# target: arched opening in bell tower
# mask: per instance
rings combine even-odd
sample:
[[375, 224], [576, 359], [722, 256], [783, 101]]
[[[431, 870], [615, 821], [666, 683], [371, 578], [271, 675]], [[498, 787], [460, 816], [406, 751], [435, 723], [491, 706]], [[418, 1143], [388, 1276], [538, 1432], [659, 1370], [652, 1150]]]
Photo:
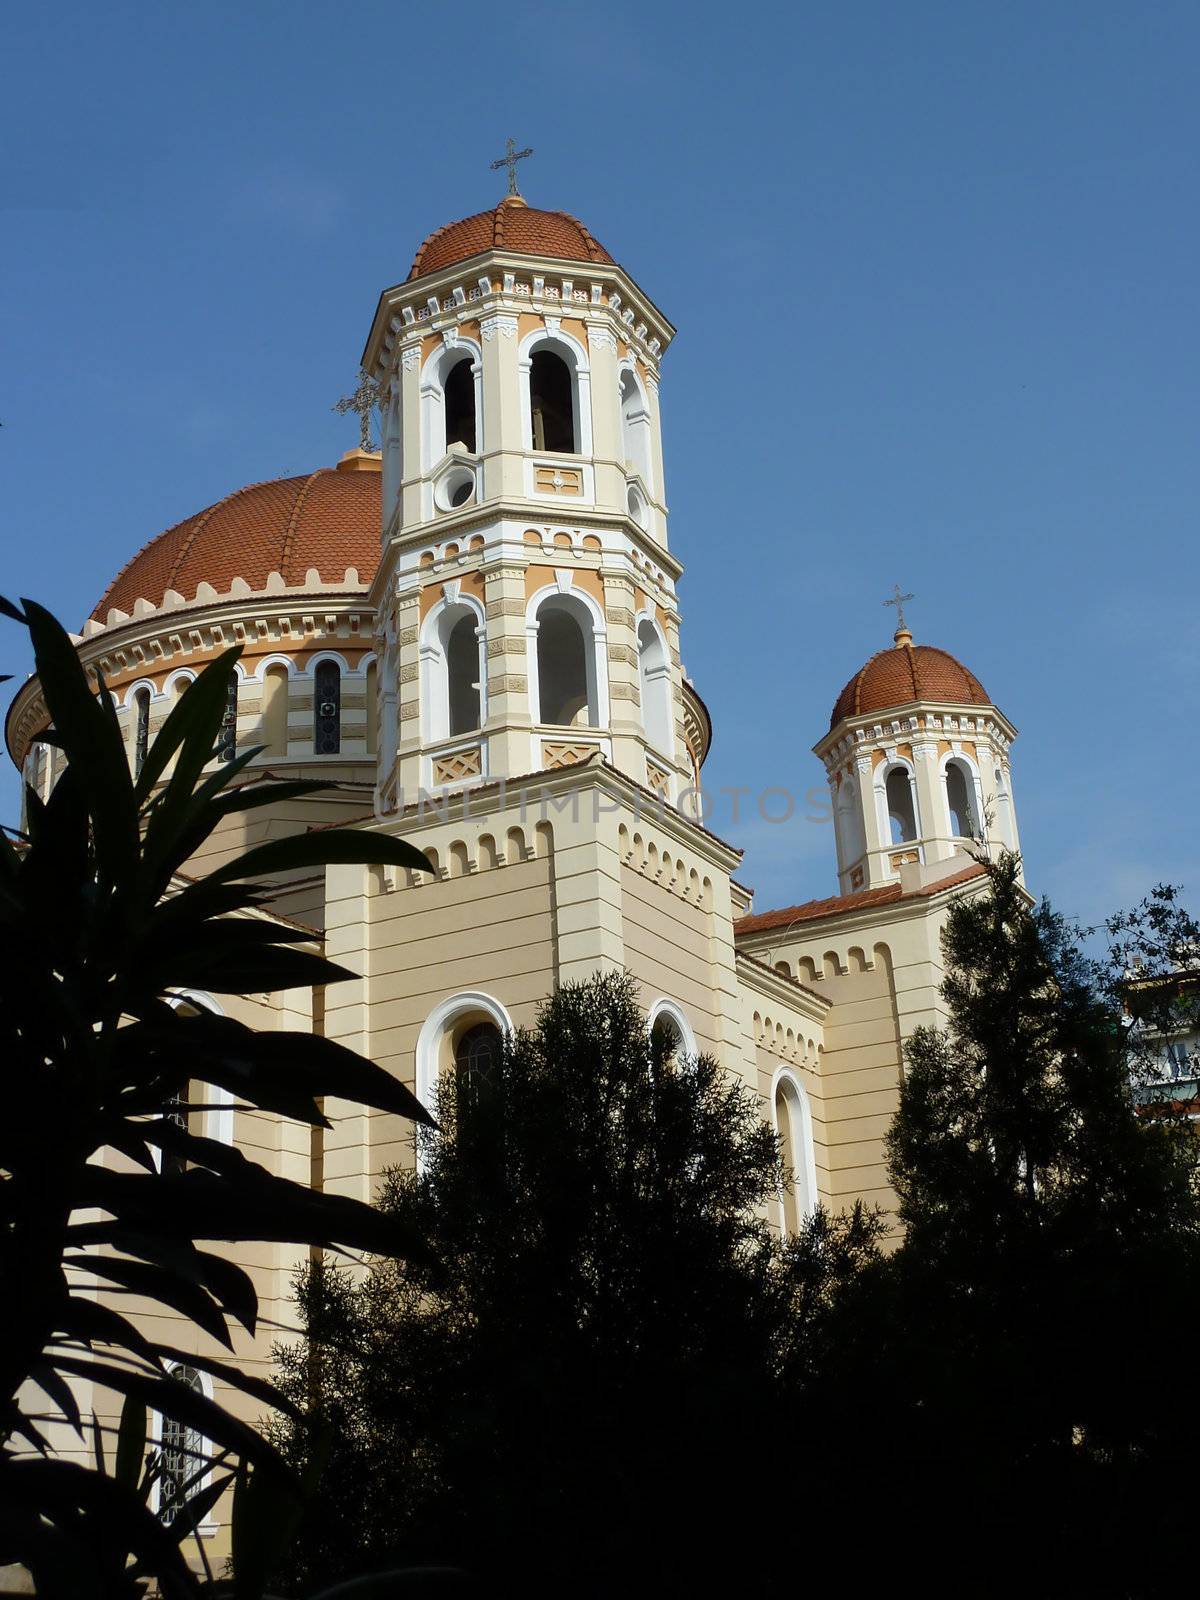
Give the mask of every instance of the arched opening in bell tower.
[[480, 725], [479, 649], [475, 613], [468, 611], [461, 615], [450, 630], [446, 643], [449, 733], [451, 737], [476, 730]]
[[444, 398], [446, 447], [459, 443], [472, 453], [476, 452], [477, 442], [475, 382], [470, 355], [465, 355], [450, 368], [445, 378], [443, 394]]
[[623, 457], [627, 467], [640, 476], [648, 488], [651, 482], [650, 463], [650, 411], [638, 379], [632, 369], [627, 367], [621, 372], [620, 393]]
[[529, 387], [533, 450], [551, 453], [578, 453], [573, 374], [566, 361], [553, 349], [541, 348], [533, 352], [530, 362]]
[[885, 793], [891, 840], [892, 844], [902, 844], [916, 841], [917, 831], [911, 775], [905, 767], [896, 765], [888, 772], [885, 784]]
[[952, 835], [959, 838], [972, 838], [977, 832], [972, 796], [973, 782], [962, 762], [953, 760], [947, 763], [945, 770], [946, 796]]
[[649, 742], [658, 751], [669, 756], [673, 755], [670, 661], [666, 645], [659, 628], [648, 617], [642, 617], [637, 629], [639, 682], [644, 730]]
[[558, 726], [599, 726], [599, 713], [594, 660], [586, 630], [589, 619], [569, 596], [559, 596], [542, 605], [537, 614], [537, 657], [539, 700], [539, 719], [542, 724]]

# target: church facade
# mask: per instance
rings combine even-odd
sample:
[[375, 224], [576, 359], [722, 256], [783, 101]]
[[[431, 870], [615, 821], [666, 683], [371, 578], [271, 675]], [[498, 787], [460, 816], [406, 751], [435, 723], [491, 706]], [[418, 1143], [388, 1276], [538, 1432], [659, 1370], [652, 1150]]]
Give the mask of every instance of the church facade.
[[[705, 827], [701, 775], [713, 733], [706, 705], [681, 668], [680, 560], [670, 545], [660, 421], [660, 372], [675, 332], [667, 318], [580, 222], [510, 195], [494, 208], [438, 230], [420, 246], [407, 279], [379, 297], [361, 363], [382, 423], [381, 447], [352, 450], [335, 467], [239, 490], [149, 541], [118, 574], [77, 639], [84, 665], [103, 672], [117, 699], [135, 769], [180, 689], [223, 648], [243, 647], [217, 759], [249, 744], [264, 746], [249, 777], [326, 777], [328, 792], [239, 816], [194, 870], [272, 834], [336, 823], [406, 835], [429, 854], [433, 874], [344, 866], [278, 883], [275, 910], [311, 926], [314, 944], [358, 975], [324, 993], [180, 1000], [234, 1011], [261, 1026], [313, 1026], [389, 1067], [427, 1102], [440, 1075], [484, 1068], [500, 1033], [527, 1023], [557, 983], [622, 968], [637, 979], [650, 1024], [670, 1031], [683, 1053], [709, 1052], [757, 1091], [795, 1177], [778, 1202], [779, 1227], [794, 1230], [814, 1204], [890, 1203], [882, 1141], [897, 1104], [904, 1041], [918, 1024], [940, 1020], [940, 931], [953, 898], [981, 892], [986, 877], [970, 852], [1018, 846], [1010, 764], [1014, 729], [970, 671], [946, 652], [914, 642], [901, 614], [894, 640], [850, 678], [815, 749], [826, 770], [837, 840], [828, 899], [760, 911], [738, 877], [740, 851]], [[385, 1167], [415, 1160], [410, 1126], [347, 1104], [329, 1104], [333, 1130], [312, 1141], [308, 1130], [218, 1107], [195, 1113], [275, 1170], [369, 1200]], [[35, 678], [16, 694], [6, 729], [11, 756], [43, 793], [56, 778]], [[253, 1253], [264, 1313], [284, 1316], [295, 1252], [273, 1247]], [[240, 1354], [267, 1363], [270, 1335]]]

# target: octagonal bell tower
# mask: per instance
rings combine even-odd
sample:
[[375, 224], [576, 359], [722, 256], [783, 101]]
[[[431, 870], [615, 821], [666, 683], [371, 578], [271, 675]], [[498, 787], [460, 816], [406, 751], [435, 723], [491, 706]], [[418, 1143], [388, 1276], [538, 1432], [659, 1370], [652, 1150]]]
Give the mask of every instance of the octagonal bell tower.
[[636, 781], [675, 803], [696, 777], [679, 651], [678, 562], [669, 554], [659, 411], [659, 364], [675, 330], [582, 223], [562, 212], [536, 210], [512, 192], [494, 208], [437, 230], [420, 246], [406, 281], [382, 294], [362, 360], [380, 395], [383, 421], [382, 559], [372, 595], [378, 618], [380, 671], [377, 809], [386, 816], [419, 794], [500, 778], [526, 777], [588, 760], [597, 753]]

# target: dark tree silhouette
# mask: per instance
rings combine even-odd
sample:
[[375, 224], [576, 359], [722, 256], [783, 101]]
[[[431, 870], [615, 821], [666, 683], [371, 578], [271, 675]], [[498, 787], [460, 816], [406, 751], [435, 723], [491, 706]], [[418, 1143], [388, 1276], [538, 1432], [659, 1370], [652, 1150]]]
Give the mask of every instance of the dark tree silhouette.
[[783, 1250], [764, 1217], [781, 1179], [777, 1146], [755, 1096], [710, 1060], [677, 1061], [651, 1038], [626, 977], [565, 986], [544, 1006], [537, 1029], [511, 1043], [491, 1093], [458, 1102], [444, 1089], [421, 1176], [393, 1171], [385, 1183], [381, 1209], [430, 1240], [432, 1265], [383, 1263], [363, 1282], [319, 1266], [299, 1286], [307, 1340], [282, 1352], [283, 1386], [298, 1405], [315, 1402], [310, 1428], [284, 1423], [277, 1442], [301, 1469], [313, 1449], [330, 1451], [319, 1501], [302, 1525], [289, 1577], [295, 1586], [392, 1560], [452, 1562], [479, 1576], [487, 1593], [611, 1594], [631, 1584], [640, 1591], [793, 1592], [795, 1565], [764, 1509], [769, 1482], [792, 1468], [796, 1421], [786, 1394], [800, 1330], [823, 1315], [835, 1285], [873, 1250], [874, 1221], [818, 1219], [792, 1249]]
[[1167, 889], [1110, 925], [1109, 961], [1089, 959], [1080, 935], [1047, 906], [1032, 909], [1010, 857], [991, 868], [990, 894], [955, 903], [945, 933], [947, 1028], [916, 1032], [888, 1149], [906, 1237], [895, 1255], [870, 1269], [843, 1295], [821, 1359], [822, 1444], [833, 1471], [863, 1470], [881, 1487], [884, 1523], [899, 1535], [861, 1553], [858, 1582], [919, 1580], [926, 1594], [1165, 1595], [1193, 1558], [1179, 1540], [1195, 1434], [1189, 1360], [1200, 1299], [1199, 1140], [1178, 1105], [1147, 1105], [1137, 1090], [1149, 995], [1179, 994], [1179, 983], [1154, 983], [1194, 961], [1196, 930]]

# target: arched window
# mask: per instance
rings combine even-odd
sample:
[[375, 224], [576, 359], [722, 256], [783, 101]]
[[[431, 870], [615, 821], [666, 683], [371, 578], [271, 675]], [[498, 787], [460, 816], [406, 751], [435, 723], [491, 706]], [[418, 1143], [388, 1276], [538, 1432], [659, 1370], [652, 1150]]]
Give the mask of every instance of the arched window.
[[776, 1131], [780, 1141], [781, 1155], [786, 1171], [781, 1197], [782, 1222], [785, 1234], [796, 1235], [815, 1208], [815, 1176], [808, 1109], [803, 1092], [790, 1072], [783, 1071], [777, 1076], [773, 1106]]
[[529, 386], [533, 449], [540, 452], [576, 453], [578, 449], [573, 375], [566, 361], [555, 350], [540, 348], [533, 352], [530, 364]]
[[[161, 1419], [158, 1490], [158, 1511], [160, 1519], [168, 1525], [174, 1522], [203, 1483], [206, 1463], [206, 1442], [197, 1431], [174, 1417], [163, 1415]], [[179, 1365], [171, 1369], [170, 1376], [198, 1394], [203, 1394], [203, 1383], [199, 1372], [190, 1365]]]
[[896, 766], [889, 771], [886, 778], [885, 790], [892, 844], [899, 844], [915, 841], [917, 834], [911, 776], [905, 767]]
[[225, 707], [218, 735], [216, 752], [218, 761], [225, 762], [233, 760], [236, 753], [239, 677], [235, 669], [229, 679]]
[[461, 614], [450, 629], [445, 646], [447, 678], [448, 712], [448, 730], [451, 737], [478, 729], [481, 725], [480, 702], [478, 625], [475, 613], [468, 610]]
[[661, 1065], [697, 1057], [696, 1040], [686, 1016], [674, 1001], [660, 998], [652, 1006], [648, 1015], [648, 1029], [650, 1041], [652, 1065], [656, 1069]]
[[287, 667], [283, 663], [277, 662], [266, 667], [263, 674], [263, 702], [261, 739], [269, 756], [286, 757], [288, 750], [288, 718], [289, 676]]
[[498, 1092], [503, 1048], [502, 1034], [495, 1023], [489, 1020], [469, 1025], [456, 1041], [454, 1055], [456, 1109], [460, 1122], [485, 1109]]
[[[171, 1095], [164, 1108], [164, 1120], [175, 1125], [185, 1132], [189, 1131], [190, 1121], [191, 1081], [186, 1079], [175, 1094]], [[186, 1160], [176, 1152], [164, 1149], [161, 1154], [161, 1170], [164, 1175], [180, 1174], [186, 1170]]]
[[972, 779], [962, 763], [950, 760], [945, 767], [945, 782], [947, 803], [951, 831], [954, 836], [961, 838], [975, 837], [977, 831], [972, 800]]
[[135, 692], [134, 699], [135, 721], [134, 746], [134, 777], [140, 775], [148, 753], [149, 735], [150, 691], [143, 688]]
[[337, 662], [327, 658], [318, 662], [314, 672], [314, 754], [339, 754], [341, 725], [341, 670]]
[[477, 435], [475, 382], [470, 355], [465, 355], [449, 369], [444, 382], [445, 436], [446, 447], [458, 442], [472, 453], [476, 452]]
[[552, 600], [540, 608], [537, 619], [537, 656], [539, 691], [539, 719], [542, 724], [561, 726], [597, 726], [599, 721], [595, 694], [593, 654], [584, 630], [586, 625], [573, 605]]
[[627, 466], [641, 476], [646, 485], [650, 486], [650, 412], [637, 378], [631, 369], [627, 368], [621, 372], [620, 389], [623, 457]]
[[660, 630], [646, 617], [638, 623], [638, 667], [643, 723], [648, 740], [660, 752], [673, 756], [670, 668], [669, 656]]

